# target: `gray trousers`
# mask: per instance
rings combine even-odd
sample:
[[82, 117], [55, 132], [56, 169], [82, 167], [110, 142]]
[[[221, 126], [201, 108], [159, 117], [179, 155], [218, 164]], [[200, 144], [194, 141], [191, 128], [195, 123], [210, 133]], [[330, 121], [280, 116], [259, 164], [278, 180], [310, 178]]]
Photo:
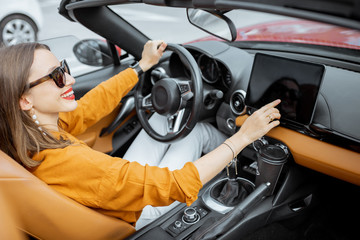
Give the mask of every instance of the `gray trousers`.
[[[227, 137], [212, 125], [204, 122], [198, 122], [189, 135], [182, 139], [172, 144], [158, 142], [150, 137], [144, 130], [141, 130], [127, 151], [123, 158], [130, 161], [136, 161], [143, 165], [147, 164], [151, 166], [168, 167], [170, 171], [182, 168], [186, 162], [192, 162], [200, 158], [202, 154], [205, 154], [211, 151], [224, 142]], [[139, 219], [136, 224], [136, 229], [140, 229], [177, 205], [180, 202], [175, 202], [169, 206], [159, 207], [153, 207], [149, 205], [145, 207]], [[150, 119], [149, 122], [153, 129], [160, 134], [166, 134], [167, 129], [166, 128], [167, 121], [165, 117], [155, 113]]]

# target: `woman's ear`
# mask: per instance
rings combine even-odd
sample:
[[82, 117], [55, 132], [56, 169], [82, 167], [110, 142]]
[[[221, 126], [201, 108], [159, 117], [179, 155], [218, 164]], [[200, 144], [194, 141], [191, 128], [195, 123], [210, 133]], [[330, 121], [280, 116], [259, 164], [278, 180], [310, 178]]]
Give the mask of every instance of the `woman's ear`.
[[31, 102], [28, 97], [23, 95], [20, 99], [19, 101], [20, 107], [21, 109], [25, 111], [30, 110], [33, 106]]

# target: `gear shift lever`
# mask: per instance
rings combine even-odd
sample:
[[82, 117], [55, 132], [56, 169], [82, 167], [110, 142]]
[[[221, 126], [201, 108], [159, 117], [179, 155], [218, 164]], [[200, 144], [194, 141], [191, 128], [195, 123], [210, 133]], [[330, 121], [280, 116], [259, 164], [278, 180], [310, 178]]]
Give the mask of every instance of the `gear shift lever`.
[[238, 175], [237, 162], [238, 161], [237, 158], [235, 158], [226, 166], [227, 176], [230, 179], [236, 179]]
[[224, 179], [216, 185], [213, 188], [210, 194], [212, 198], [226, 206], [233, 206], [237, 205], [253, 191], [253, 186], [249, 183], [238, 177], [237, 160], [235, 157], [226, 167], [227, 178]]

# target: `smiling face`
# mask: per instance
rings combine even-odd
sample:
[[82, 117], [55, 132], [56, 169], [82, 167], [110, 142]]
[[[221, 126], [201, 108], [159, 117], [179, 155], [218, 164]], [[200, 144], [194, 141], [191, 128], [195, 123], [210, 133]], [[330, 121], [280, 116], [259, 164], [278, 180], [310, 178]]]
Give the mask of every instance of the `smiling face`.
[[[59, 88], [51, 78], [44, 82], [31, 88], [23, 97], [20, 101], [20, 104], [23, 110], [32, 110], [37, 116], [41, 124], [52, 126], [57, 126], [58, 112], [68, 112], [73, 110], [78, 106], [71, 86], [75, 83], [75, 79], [67, 73], [65, 73], [66, 83], [63, 88]], [[59, 60], [49, 51], [45, 49], [39, 49], [35, 51], [33, 63], [30, 70], [29, 83], [31, 83], [41, 78], [50, 74], [55, 69], [60, 66]]]

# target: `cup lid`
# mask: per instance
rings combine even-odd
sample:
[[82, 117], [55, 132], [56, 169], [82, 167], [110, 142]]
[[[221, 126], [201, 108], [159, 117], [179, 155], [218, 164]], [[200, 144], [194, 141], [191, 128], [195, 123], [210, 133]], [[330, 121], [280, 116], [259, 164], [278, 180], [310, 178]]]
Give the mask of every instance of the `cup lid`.
[[260, 148], [258, 154], [266, 160], [273, 162], [281, 162], [286, 161], [287, 157], [287, 153], [281, 147], [274, 145], [265, 145]]

